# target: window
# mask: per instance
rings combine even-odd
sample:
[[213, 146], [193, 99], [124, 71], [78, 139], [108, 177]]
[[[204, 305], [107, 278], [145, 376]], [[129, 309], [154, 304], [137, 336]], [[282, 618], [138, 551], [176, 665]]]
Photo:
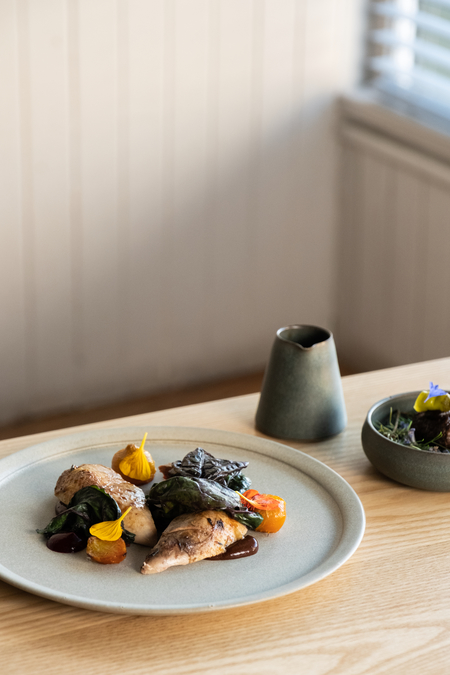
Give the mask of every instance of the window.
[[450, 0], [372, 0], [369, 4], [370, 17], [369, 22], [369, 52], [367, 65], [368, 77], [372, 85], [385, 93], [418, 105], [440, 115], [450, 116]]

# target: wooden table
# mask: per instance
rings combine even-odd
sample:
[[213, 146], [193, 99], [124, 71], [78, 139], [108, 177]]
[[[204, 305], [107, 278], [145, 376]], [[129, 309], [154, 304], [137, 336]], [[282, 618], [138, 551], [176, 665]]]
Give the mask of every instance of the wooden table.
[[[450, 389], [450, 358], [343, 378], [349, 421], [347, 429], [335, 438], [319, 443], [294, 445], [325, 463], [344, 477], [360, 496], [367, 516], [366, 533], [358, 550], [338, 571], [314, 585], [283, 598], [248, 607], [205, 614], [164, 617], [124, 616], [87, 611], [45, 600], [0, 582], [0, 668], [2, 675], [24, 673], [105, 674], [220, 674], [276, 675], [280, 673], [301, 673], [306, 675], [431, 674], [450, 673], [450, 496], [446, 493], [432, 493], [401, 486], [377, 473], [367, 461], [360, 444], [361, 427], [369, 406], [387, 395], [428, 387], [429, 380]], [[255, 434], [254, 417], [259, 395], [255, 394], [51, 432], [0, 442], [0, 457], [35, 443], [83, 429], [137, 425], [199, 426]]]

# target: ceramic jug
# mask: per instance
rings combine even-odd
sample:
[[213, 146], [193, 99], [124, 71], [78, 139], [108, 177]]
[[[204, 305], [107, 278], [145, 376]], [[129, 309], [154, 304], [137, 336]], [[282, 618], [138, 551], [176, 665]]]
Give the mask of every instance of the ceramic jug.
[[331, 332], [323, 328], [307, 325], [293, 325], [278, 329], [263, 381], [260, 399], [256, 416], [256, 426], [258, 430], [272, 437], [295, 440], [316, 440], [337, 434], [345, 428], [347, 420], [341, 380], [334, 340]]

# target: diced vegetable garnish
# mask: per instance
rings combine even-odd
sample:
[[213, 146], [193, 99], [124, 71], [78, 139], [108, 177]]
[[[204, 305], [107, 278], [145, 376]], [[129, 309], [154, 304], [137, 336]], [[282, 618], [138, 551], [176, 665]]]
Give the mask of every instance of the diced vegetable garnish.
[[86, 552], [89, 558], [100, 564], [119, 564], [126, 556], [127, 551], [125, 541], [121, 538], [114, 541], [105, 541], [93, 536], [88, 539]]

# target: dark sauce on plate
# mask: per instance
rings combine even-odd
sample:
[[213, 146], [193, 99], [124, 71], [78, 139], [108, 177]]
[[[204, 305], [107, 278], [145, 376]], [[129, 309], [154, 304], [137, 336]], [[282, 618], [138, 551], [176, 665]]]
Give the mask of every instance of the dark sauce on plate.
[[233, 560], [254, 555], [258, 552], [258, 541], [252, 535], [247, 535], [246, 537], [231, 544], [223, 553], [213, 557], [207, 558], [207, 560]]

